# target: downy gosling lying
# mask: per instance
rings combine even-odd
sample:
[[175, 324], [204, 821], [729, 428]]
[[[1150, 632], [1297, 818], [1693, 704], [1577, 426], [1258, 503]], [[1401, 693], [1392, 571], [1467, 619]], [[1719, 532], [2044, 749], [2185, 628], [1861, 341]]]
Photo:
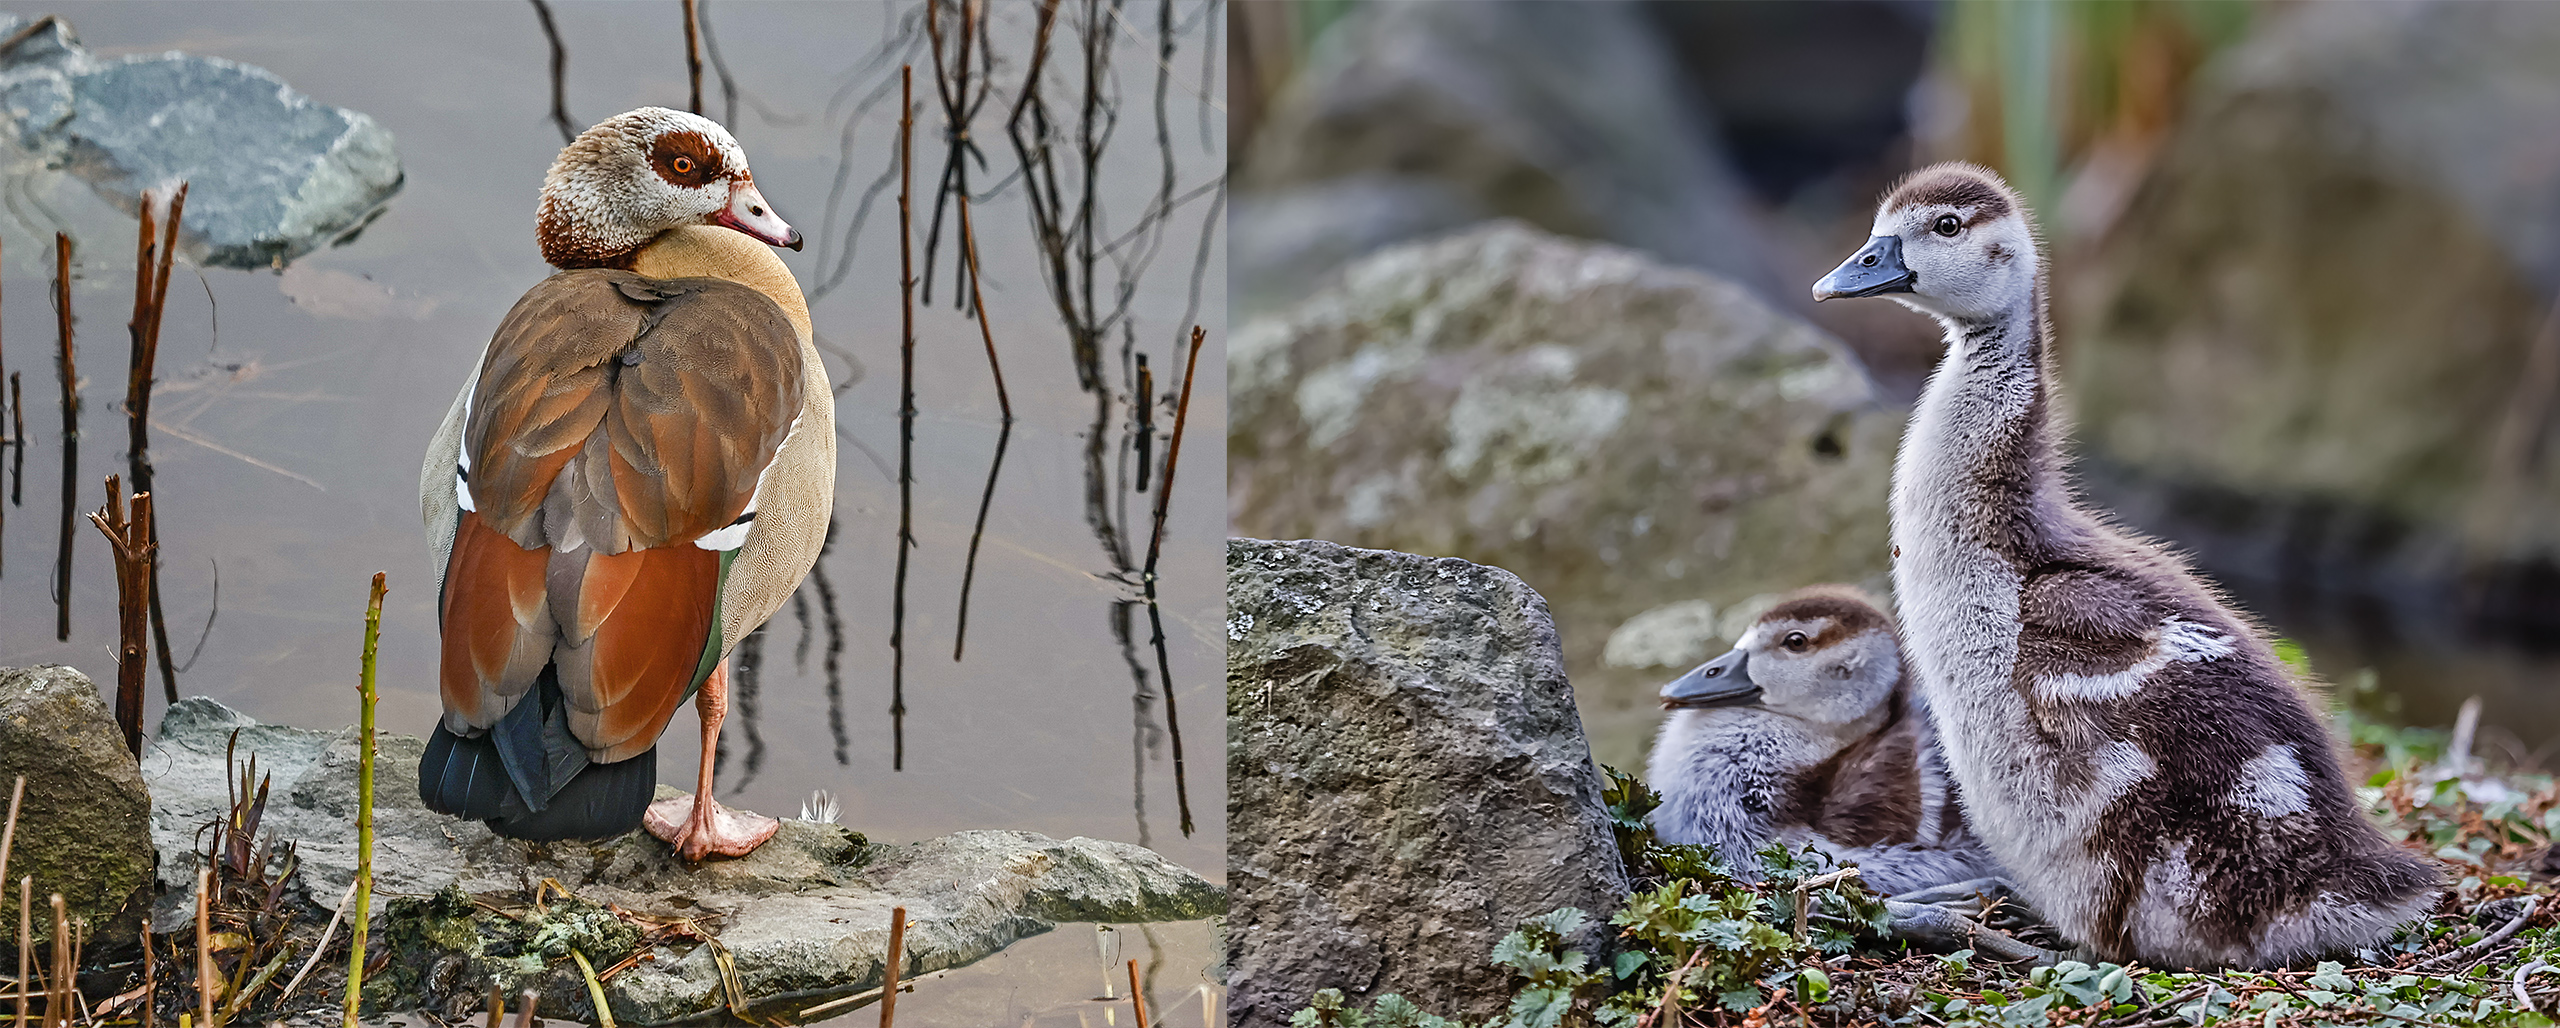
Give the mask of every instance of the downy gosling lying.
[[2171, 966], [2279, 966], [2371, 946], [2434, 905], [2443, 885], [2437, 866], [2388, 842], [2359, 814], [2321, 721], [2259, 630], [2162, 546], [2114, 526], [2076, 502], [2067, 479], [2051, 354], [2046, 279], [2028, 210], [1994, 173], [1968, 164], [1939, 164], [1908, 177], [1880, 202], [1867, 244], [1813, 288], [1816, 299], [1884, 295], [1941, 322], [1947, 348], [1913, 414], [1893, 472], [1891, 506], [1895, 585], [1904, 638], [1972, 826], [2026, 898], [2066, 935], [2105, 959]]
[[1667, 842], [1707, 844], [1746, 878], [1760, 873], [1756, 852], [1774, 840], [1795, 847], [1811, 842], [1837, 860], [1858, 865], [1864, 882], [1880, 893], [1895, 894], [1999, 873], [1967, 828], [1941, 761], [1927, 709], [1912, 685], [1891, 618], [1854, 590], [1826, 585], [1794, 593], [1760, 617], [1730, 651], [1664, 686], [1662, 703], [1669, 712], [1648, 765], [1648, 778], [1663, 800], [1651, 816], [1658, 836]]

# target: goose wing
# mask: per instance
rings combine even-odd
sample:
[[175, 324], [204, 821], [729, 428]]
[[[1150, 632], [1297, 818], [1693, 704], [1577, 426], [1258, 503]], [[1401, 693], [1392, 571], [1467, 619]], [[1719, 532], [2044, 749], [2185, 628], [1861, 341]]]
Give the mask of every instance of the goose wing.
[[505, 317], [466, 402], [455, 486], [458, 511], [443, 583], [441, 687], [448, 729], [473, 734], [497, 724], [532, 688], [546, 664], [555, 668], [570, 734], [599, 763], [624, 759], [651, 748], [675, 709], [717, 664], [720, 586], [754, 512], [759, 486], [802, 406], [802, 366], [794, 329], [773, 301], [749, 287], [714, 279], [648, 279], [627, 272], [591, 269], [558, 273], [529, 291]]

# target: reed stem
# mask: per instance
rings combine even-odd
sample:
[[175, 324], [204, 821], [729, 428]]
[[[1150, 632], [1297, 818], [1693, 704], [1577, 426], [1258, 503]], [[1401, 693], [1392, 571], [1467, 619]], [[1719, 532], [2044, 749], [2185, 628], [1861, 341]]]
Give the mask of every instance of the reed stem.
[[194, 1024], [209, 1028], [218, 1028], [214, 1015], [214, 990], [217, 981], [211, 944], [210, 915], [212, 880], [212, 869], [209, 865], [199, 869], [196, 892], [196, 907], [194, 927], [197, 945], [196, 962], [197, 966], [196, 989], [198, 1001]]
[[375, 735], [376, 667], [382, 606], [387, 589], [385, 572], [377, 572], [371, 582], [361, 654], [360, 697], [360, 761], [357, 824], [358, 844], [355, 907], [350, 933], [350, 960], [343, 1015], [342, 1028], [357, 1028], [367, 945], [372, 874], [376, 741]]
[[1137, 1028], [1148, 1028], [1150, 1022], [1148, 1014], [1137, 960], [1133, 958], [1126, 961]]
[[57, 606], [57, 642], [69, 639], [74, 544], [72, 528], [75, 517], [79, 430], [79, 403], [74, 344], [70, 274], [72, 243], [67, 234], [57, 233], [55, 297], [58, 329], [58, 374], [63, 425], [61, 505], [55, 587]]
[[[702, 60], [699, 38], [699, 26], [697, 0], [682, 0], [687, 70], [690, 89], [689, 111], [696, 115], [702, 115]], [[727, 126], [734, 132], [736, 126]], [[611, 1023], [608, 1014], [607, 1025]]]
[[1194, 832], [1194, 822], [1188, 803], [1185, 758], [1158, 595], [1158, 565], [1187, 419], [1188, 406], [1196, 376], [1197, 360], [1205, 340], [1205, 329], [1193, 326], [1175, 418], [1166, 453], [1164, 470], [1158, 482], [1152, 532], [1142, 579], [1152, 630], [1152, 642], [1159, 664], [1159, 678], [1163, 688], [1175, 772], [1180, 828], [1186, 837]]
[[881, 1003], [880, 1028], [892, 1028], [892, 1020], [903, 962], [903, 940], [906, 922], [906, 909], [901, 906], [893, 909], [884, 972], [884, 981]]
[[914, 311], [916, 279], [913, 269], [912, 222], [912, 65], [904, 65], [901, 77], [901, 110], [899, 142], [902, 319], [899, 494], [900, 518], [894, 579], [892, 645], [893, 653], [893, 699], [891, 709], [893, 725], [893, 770], [903, 771], [903, 636], [907, 580], [912, 540], [912, 452], [914, 420], [917, 413], [914, 396]]
[[0, 826], [0, 882], [5, 882], [14, 842], [14, 831], [19, 818], [25, 787], [25, 775], [17, 775], [15, 779], [9, 804], [5, 826]]

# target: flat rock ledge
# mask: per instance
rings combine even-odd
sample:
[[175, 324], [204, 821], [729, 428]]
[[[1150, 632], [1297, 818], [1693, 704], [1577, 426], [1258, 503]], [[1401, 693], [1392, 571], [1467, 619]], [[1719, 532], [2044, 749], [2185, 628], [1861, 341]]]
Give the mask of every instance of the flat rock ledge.
[[[640, 947], [640, 933], [607, 906], [662, 921], [691, 920], [718, 944], [672, 939], [649, 946], [650, 957], [603, 983], [616, 1020], [634, 1025], [734, 1020], [724, 954], [748, 1008], [770, 1016], [882, 984], [891, 909], [907, 908], [902, 979], [968, 964], [1063, 922], [1131, 923], [1203, 919], [1225, 913], [1225, 891], [1194, 872], [1136, 845], [1080, 837], [1062, 841], [1023, 831], [963, 831], [906, 845], [878, 845], [836, 824], [786, 819], [774, 840], [747, 858], [688, 866], [660, 841], [640, 833], [601, 843], [531, 844], [497, 837], [481, 824], [431, 813], [417, 799], [416, 768], [424, 740], [385, 733], [377, 735], [374, 938], [394, 946], [395, 965], [367, 985], [368, 1002], [384, 1009], [421, 1009], [455, 1016], [479, 1008], [489, 983], [540, 990], [546, 1015], [593, 1020], [592, 1003], [568, 950], [575, 947], [601, 972]], [[297, 842], [303, 883], [315, 905], [336, 908], [354, 874], [358, 733], [263, 725], [210, 699], [189, 698], [170, 708], [143, 759], [163, 889], [153, 923], [162, 932], [191, 927], [198, 828], [228, 809], [226, 754], [273, 780], [262, 830]], [[536, 910], [531, 899], [546, 878], [575, 894]]]

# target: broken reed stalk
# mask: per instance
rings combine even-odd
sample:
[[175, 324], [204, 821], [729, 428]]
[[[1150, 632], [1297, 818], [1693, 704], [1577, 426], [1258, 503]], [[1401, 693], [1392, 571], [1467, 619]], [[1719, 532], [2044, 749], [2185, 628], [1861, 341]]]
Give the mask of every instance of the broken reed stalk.
[[1137, 475], [1134, 491], [1141, 493], [1147, 492], [1153, 460], [1152, 442], [1156, 430], [1153, 419], [1154, 378], [1147, 354], [1136, 353], [1137, 383], [1133, 403], [1136, 426]]
[[502, 1028], [505, 1012], [505, 1002], [503, 988], [493, 980], [489, 988], [484, 1017], [484, 1028]]
[[958, 198], [960, 232], [967, 269], [971, 296], [1002, 412], [1000, 434], [978, 511], [964, 568], [955, 636], [954, 661], [960, 661], [964, 652], [967, 617], [975, 565], [1014, 418], [992, 335], [991, 324], [979, 285], [981, 278], [968, 196], [963, 191]]
[[565, 106], [565, 76], [567, 53], [556, 26], [551, 9], [545, 0], [530, 0], [548, 42], [550, 54], [551, 109], [549, 116], [562, 136], [564, 146], [574, 141], [576, 134], [573, 120]]
[[1137, 960], [1133, 958], [1126, 961], [1137, 1028], [1147, 1028], [1150, 1024]]
[[52, 959], [47, 1000], [46, 1024], [55, 1028], [69, 1024], [74, 1003], [72, 997], [75, 990], [76, 965], [72, 953], [71, 934], [65, 899], [59, 892], [50, 894], [49, 901], [53, 920]]
[[22, 505], [23, 465], [25, 453], [25, 424], [20, 372], [9, 372], [12, 452], [10, 476], [10, 505]]
[[917, 412], [914, 397], [914, 309], [916, 280], [913, 269], [912, 246], [912, 64], [902, 66], [902, 103], [899, 140], [902, 324], [899, 488], [900, 492], [900, 518], [894, 579], [892, 644], [893, 654], [893, 770], [903, 770], [903, 633], [909, 552], [913, 545], [911, 526], [913, 424]]
[[1193, 818], [1188, 805], [1186, 765], [1159, 601], [1157, 568], [1184, 434], [1198, 357], [1205, 340], [1205, 329], [1194, 325], [1163, 472], [1158, 481], [1151, 538], [1143, 571], [1142, 581], [1152, 629], [1152, 642], [1158, 661], [1172, 748], [1181, 831], [1187, 836], [1193, 833]]
[[[689, 111], [697, 116], [702, 114], [702, 94], [701, 81], [703, 65], [699, 40], [699, 26], [697, 0], [682, 0], [687, 67], [690, 90]], [[607, 1025], [611, 1023], [607, 1014]]]
[[525, 989], [518, 995], [519, 1007], [514, 1024], [516, 1028], [531, 1028], [535, 1020], [539, 994], [535, 989]]
[[25, 788], [25, 775], [17, 775], [13, 787], [5, 825], [0, 827], [0, 882], [5, 882], [14, 842], [14, 831], [18, 821]]
[[55, 584], [57, 607], [57, 641], [67, 641], [70, 633], [71, 584], [74, 547], [72, 527], [75, 518], [79, 405], [73, 334], [73, 319], [69, 281], [72, 244], [67, 234], [56, 233], [57, 252], [55, 294], [59, 339], [57, 368], [60, 387], [63, 428], [62, 498]]
[[884, 964], [884, 981], [881, 1001], [880, 1028], [892, 1028], [892, 1020], [903, 962], [903, 939], [906, 921], [906, 909], [902, 906], [893, 908], [886, 958]]
[[386, 573], [377, 571], [371, 582], [363, 639], [359, 688], [361, 741], [357, 822], [358, 845], [354, 915], [350, 931], [350, 959], [342, 1028], [357, 1028], [369, 924], [369, 905], [372, 881], [373, 823], [376, 745], [375, 730], [376, 670], [381, 614], [386, 590]]
[[19, 893], [20, 915], [17, 938], [17, 988], [14, 1028], [25, 1028], [28, 1012], [29, 984], [32, 972], [30, 957], [32, 946], [31, 923], [32, 891], [32, 876], [22, 876]]
[[214, 989], [218, 980], [215, 974], [210, 929], [210, 894], [213, 886], [211, 865], [200, 867], [196, 885], [196, 905], [194, 929], [197, 944], [196, 963], [197, 1010], [194, 1024], [203, 1028], [218, 1028], [214, 1018]]
[[141, 920], [140, 938], [143, 951], [144, 977], [141, 1019], [144, 1028], [153, 1028], [156, 1024], [156, 945], [152, 942], [151, 919], [146, 914]]
[[156, 545], [151, 541], [154, 504], [150, 492], [134, 493], [128, 518], [119, 478], [113, 474], [105, 477], [106, 505], [87, 516], [110, 543], [117, 585], [119, 622], [118, 681], [115, 715], [130, 752], [139, 759], [143, 716], [143, 684], [151, 651], [146, 633], [151, 564], [156, 558]]
[[[132, 342], [126, 403], [129, 430], [128, 477], [135, 495], [154, 494], [154, 470], [148, 456], [147, 426], [156, 362], [156, 353], [177, 240], [189, 186], [182, 180], [168, 198], [165, 221], [155, 247], [152, 195], [148, 190], [142, 193], [134, 312], [128, 326]], [[156, 518], [145, 526], [153, 554], [146, 570], [146, 605], [166, 702], [174, 704], [178, 697], [159, 584]]]

